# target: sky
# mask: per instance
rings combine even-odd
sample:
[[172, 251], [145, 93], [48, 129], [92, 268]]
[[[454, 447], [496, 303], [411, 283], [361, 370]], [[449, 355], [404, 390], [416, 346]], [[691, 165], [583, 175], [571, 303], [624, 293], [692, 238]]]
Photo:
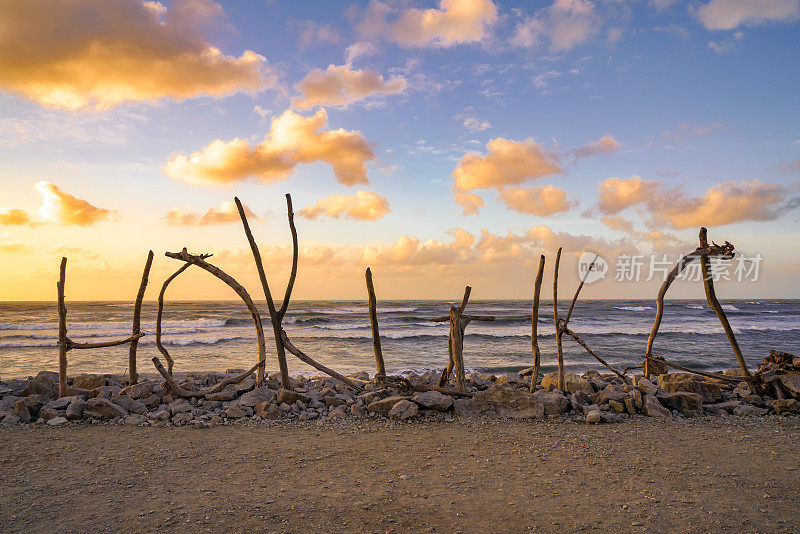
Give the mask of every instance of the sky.
[[[364, 269], [371, 266], [379, 299], [458, 299], [468, 283], [474, 298], [530, 298], [540, 255], [546, 255], [545, 298], [549, 298], [556, 250], [563, 246], [560, 294], [569, 297], [579, 280], [580, 265], [599, 254], [607, 271], [584, 289], [585, 298], [654, 298], [667, 266], [696, 247], [699, 226], [707, 226], [710, 240], [734, 243], [738, 257], [718, 267], [721, 298], [798, 298], [800, 289], [800, 0], [560, 0], [541, 2], [473, 0], [333, 2], [279, 1], [0, 0], [0, 300], [54, 300], [60, 257], [68, 257], [67, 298], [73, 300], [133, 300], [148, 250], [156, 252], [147, 299], [157, 298], [162, 281], [181, 265], [163, 252], [214, 253], [210, 261], [242, 282], [256, 298], [262, 296], [257, 274], [232, 198], [237, 195], [246, 206], [274, 293], [281, 294], [292, 260], [284, 194], [291, 193], [301, 247], [295, 299], [365, 299]], [[170, 286], [168, 299], [229, 299], [236, 295], [206, 272], [189, 270]], [[670, 297], [703, 298], [702, 283], [688, 278], [674, 283]]]

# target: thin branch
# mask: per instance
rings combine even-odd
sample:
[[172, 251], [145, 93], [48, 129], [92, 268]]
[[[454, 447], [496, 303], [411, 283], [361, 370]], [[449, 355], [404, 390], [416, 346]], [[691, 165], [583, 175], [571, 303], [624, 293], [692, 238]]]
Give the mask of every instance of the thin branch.
[[458, 309], [459, 313], [459, 315], [463, 314], [465, 308], [468, 302], [470, 295], [471, 291], [471, 287], [466, 285], [464, 295], [461, 303]]
[[141, 332], [124, 339], [93, 343], [77, 343], [68, 338], [67, 343], [69, 349], [88, 349], [103, 348], [117, 346], [136, 341], [146, 335]]
[[599, 256], [597, 254], [590, 264], [586, 272], [582, 278], [577, 288], [572, 300], [566, 316], [563, 320], [564, 327], [567, 326], [580, 292], [585, 283], [585, 281]]
[[305, 363], [330, 376], [342, 382], [357, 391], [363, 391], [363, 387], [347, 377], [317, 362], [292, 344], [285, 331], [281, 328], [281, 339], [284, 345], [289, 352]]
[[291, 196], [290, 194], [286, 194], [288, 218], [293, 244], [293, 251], [292, 268], [282, 303], [278, 315], [278, 321], [281, 323], [287, 311], [296, 277], [297, 272], [299, 249], [297, 232], [295, 227]]
[[590, 348], [586, 342], [582, 340], [579, 336], [567, 327], [562, 325], [562, 331], [570, 336], [580, 345], [591, 355], [596, 359], [604, 366], [610, 370], [615, 374], [621, 378], [627, 383], [627, 378], [624, 373], [618, 371], [612, 367], [599, 356]]
[[167, 361], [169, 375], [172, 373], [174, 362], [169, 353], [163, 345], [161, 341], [162, 333], [162, 323], [165, 291], [172, 281], [190, 267], [190, 263], [187, 263], [182, 266], [174, 273], [164, 281], [158, 299], [158, 305], [156, 327], [156, 345], [159, 351], [160, 351]]
[[[140, 333], [140, 329], [142, 302], [144, 297], [145, 291], [148, 284], [148, 279], [154, 256], [153, 252], [151, 249], [148, 254], [134, 306], [134, 310], [132, 326], [132, 335]], [[138, 383], [137, 362], [136, 356], [138, 345], [138, 340], [132, 340], [129, 350], [129, 384], [132, 385]]]
[[68, 395], [67, 372], [67, 356], [69, 339], [67, 337], [67, 322], [66, 324], [67, 309], [65, 303], [65, 281], [67, 260], [66, 256], [61, 258], [59, 280], [57, 284], [58, 314], [59, 318], [58, 325], [59, 370], [59, 397], [64, 397]]
[[701, 371], [682, 366], [671, 362], [669, 362], [662, 358], [657, 360], [651, 356], [645, 356], [645, 359], [650, 360], [654, 360], [661, 364], [664, 364], [675, 369], [694, 374], [714, 379], [731, 383], [738, 383], [742, 381], [743, 377], [738, 377], [723, 375]]

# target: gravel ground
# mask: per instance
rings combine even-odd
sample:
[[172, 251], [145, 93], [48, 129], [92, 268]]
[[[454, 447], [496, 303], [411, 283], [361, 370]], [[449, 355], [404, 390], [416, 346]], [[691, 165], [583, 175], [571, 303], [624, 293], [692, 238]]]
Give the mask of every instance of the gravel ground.
[[148, 428], [96, 425], [0, 427], [0, 532], [155, 532], [253, 532], [416, 532], [619, 531], [642, 532], [800, 532], [800, 417], [769, 417], [759, 418], [713, 418], [654, 420], [637, 416], [623, 423], [593, 426], [569, 421], [512, 422], [496, 420], [398, 423], [368, 420], [320, 424], [233, 425], [208, 428]]

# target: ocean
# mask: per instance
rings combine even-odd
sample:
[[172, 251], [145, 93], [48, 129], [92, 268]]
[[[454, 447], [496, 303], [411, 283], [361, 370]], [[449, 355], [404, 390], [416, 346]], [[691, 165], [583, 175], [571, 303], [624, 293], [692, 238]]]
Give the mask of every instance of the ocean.
[[[175, 372], [221, 371], [230, 368], [250, 368], [258, 359], [254, 328], [248, 311], [240, 301], [166, 302], [162, 337], [175, 362]], [[364, 301], [293, 301], [283, 324], [294, 344], [319, 362], [345, 373], [375, 369], [367, 306]], [[447, 361], [448, 323], [432, 323], [430, 318], [447, 315], [452, 301], [381, 301], [377, 307], [386, 370], [395, 373], [440, 369]], [[578, 302], [569, 325], [607, 362], [617, 368], [640, 364], [656, 311], [653, 300], [586, 300]], [[465, 365], [470, 369], [498, 373], [514, 371], [533, 365], [530, 340], [531, 301], [470, 301], [466, 313], [497, 316], [496, 322], [473, 322], [467, 327], [464, 348]], [[54, 302], [0, 302], [0, 378], [28, 377], [42, 370], [57, 370], [57, 310]], [[679, 364], [703, 370], [718, 370], [738, 365], [717, 318], [704, 301], [669, 300], [653, 352]], [[769, 300], [730, 300], [723, 304], [748, 363], [754, 367], [772, 348], [800, 355], [800, 300]], [[130, 336], [133, 308], [132, 303], [104, 302], [68, 302], [68, 334], [74, 341], [93, 342]], [[124, 373], [127, 367], [128, 345], [113, 348], [69, 351], [69, 373]], [[556, 354], [551, 301], [543, 301], [540, 307], [539, 339], [544, 373], [556, 369]], [[154, 343], [156, 302], [144, 302], [141, 328], [150, 334], [139, 343], [139, 373], [155, 373], [150, 358], [159, 354]], [[570, 338], [564, 335], [564, 356], [566, 368], [578, 372], [603, 368]], [[268, 370], [277, 371], [275, 345], [268, 317], [264, 317]], [[320, 374], [292, 356], [287, 354], [291, 374]], [[565, 314], [569, 301], [559, 302], [559, 310]], [[260, 312], [266, 314], [266, 303], [257, 301]]]

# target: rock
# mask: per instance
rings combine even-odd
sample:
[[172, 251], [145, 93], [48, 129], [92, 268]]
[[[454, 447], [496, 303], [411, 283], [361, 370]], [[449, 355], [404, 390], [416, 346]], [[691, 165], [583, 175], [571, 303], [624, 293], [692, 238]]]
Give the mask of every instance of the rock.
[[698, 412], [702, 411], [702, 397], [698, 394], [683, 391], [668, 393], [665, 403], [670, 408], [683, 412], [691, 411]]
[[298, 418], [299, 421], [311, 420], [315, 419], [319, 417], [318, 413], [314, 411], [303, 411]]
[[163, 409], [150, 414], [148, 416], [151, 420], [160, 421], [166, 421], [170, 419], [170, 411], [167, 409]]
[[572, 407], [574, 411], [581, 414], [583, 410], [583, 406], [591, 404], [591, 399], [586, 393], [582, 392], [576, 392], [570, 396], [569, 400]]
[[84, 412], [86, 406], [86, 402], [81, 398], [75, 398], [69, 405], [66, 409], [65, 415], [68, 420], [78, 420], [83, 418]]
[[648, 379], [643, 377], [639, 379], [637, 385], [637, 389], [641, 394], [645, 395], [649, 394], [654, 396], [657, 391], [657, 387]]
[[291, 405], [292, 404], [299, 400], [305, 404], [308, 404], [310, 401], [310, 397], [301, 393], [291, 390], [285, 388], [281, 388], [277, 390], [276, 399], [279, 404], [284, 403]]
[[[83, 397], [75, 396], [67, 396], [54, 400], [49, 400], [43, 404], [47, 405], [57, 410], [66, 409], [73, 401]], [[30, 404], [31, 400], [32, 396], [28, 397]]]
[[532, 376], [533, 372], [533, 367], [529, 367], [518, 371], [518, 375], [522, 377]]
[[489, 376], [496, 379], [493, 375], [487, 375], [479, 373], [470, 373], [467, 377], [474, 385], [480, 389], [488, 389], [494, 385], [493, 381], [488, 379]]
[[185, 425], [191, 422], [193, 418], [192, 414], [188, 412], [184, 412], [176, 415], [172, 417], [172, 423], [178, 426]]
[[279, 419], [283, 416], [283, 411], [277, 404], [267, 401], [262, 401], [256, 406], [254, 411], [256, 415], [264, 419], [268, 419], [272, 420]]
[[245, 417], [247, 414], [245, 410], [239, 406], [233, 405], [228, 407], [225, 411], [225, 413], [228, 418], [237, 419]]
[[78, 388], [92, 390], [109, 384], [107, 378], [101, 375], [83, 373], [85, 374], [80, 374], [74, 377], [72, 385], [74, 388]]
[[57, 417], [66, 416], [66, 410], [61, 410], [51, 407], [53, 406], [46, 405], [40, 409], [38, 415], [41, 420], [47, 421], [53, 418]]
[[14, 403], [13, 410], [13, 414], [17, 416], [22, 423], [28, 423], [31, 421], [31, 417], [30, 412], [28, 406], [28, 402], [26, 398], [21, 398]]
[[401, 400], [407, 400], [409, 397], [399, 396], [392, 396], [386, 398], [374, 401], [367, 405], [366, 410], [371, 413], [378, 413], [383, 415], [387, 415], [394, 405]]
[[114, 402], [129, 412], [130, 412], [142, 415], [148, 412], [146, 405], [142, 402], [133, 398], [133, 397], [126, 395], [120, 395], [116, 397]]
[[86, 418], [92, 417], [100, 419], [111, 419], [117, 417], [124, 417], [128, 415], [128, 412], [120, 406], [104, 398], [97, 397], [87, 400], [83, 416]]
[[629, 396], [626, 396], [623, 402], [617, 401], [613, 399], [609, 399], [609, 404], [612, 410], [617, 413], [622, 413], [626, 412], [626, 408], [625, 403], [627, 400], [632, 402]]
[[773, 410], [776, 414], [800, 414], [800, 402], [794, 399], [778, 399], [773, 402], [771, 406]]
[[330, 395], [323, 398], [324, 402], [326, 406], [330, 407], [334, 407], [343, 405], [347, 404], [345, 401], [335, 396], [330, 396]]
[[255, 387], [256, 383], [254, 378], [249, 377], [244, 379], [238, 383], [234, 385], [237, 394], [242, 394], [251, 390]]
[[742, 402], [753, 405], [759, 407], [765, 407], [764, 400], [758, 395], [751, 394], [743, 397], [741, 399]]
[[143, 423], [145, 419], [135, 416], [132, 415], [125, 418], [125, 424], [129, 426], [137, 426]]
[[590, 410], [586, 415], [586, 422], [588, 423], [595, 424], [600, 423], [602, 413], [598, 410]]
[[722, 400], [722, 391], [720, 386], [714, 383], [698, 380], [695, 375], [684, 373], [672, 373], [658, 376], [658, 386], [669, 393], [684, 391], [701, 395], [704, 403], [713, 403]]
[[571, 406], [569, 401], [562, 393], [557, 390], [551, 391], [539, 390], [532, 395], [543, 404], [545, 415], [556, 415], [561, 414], [568, 410]]
[[15, 415], [12, 413], [8, 413], [10, 414], [7, 414], [3, 417], [2, 422], [5, 425], [9, 425], [16, 424], [20, 423], [20, 419]]
[[795, 371], [782, 375], [780, 375], [779, 379], [784, 388], [791, 393], [796, 397], [800, 397], [800, 372]]
[[354, 404], [350, 406], [350, 413], [354, 416], [358, 417], [362, 417], [366, 415], [366, 410], [364, 406], [359, 404]]
[[607, 404], [611, 399], [619, 402], [624, 402], [624, 399], [630, 395], [626, 392], [622, 386], [610, 384], [600, 391], [599, 391], [592, 396], [592, 402], [599, 405]]
[[742, 402], [737, 400], [728, 401], [714, 404], [708, 404], [704, 405], [704, 408], [710, 411], [714, 411], [721, 410], [729, 414], [732, 414], [735, 408], [736, 408], [742, 404]]
[[347, 376], [356, 380], [366, 381], [369, 381], [370, 379], [369, 373], [365, 371], [358, 371], [360, 372], [353, 373]]
[[494, 383], [500, 385], [506, 384], [517, 387], [515, 386], [525, 385], [525, 382], [518, 374], [508, 373], [500, 376], [496, 379]]
[[643, 399], [642, 394], [639, 389], [634, 389], [629, 392], [629, 397], [632, 398], [636, 409], [641, 411], [643, 404]]
[[252, 390], [242, 395], [238, 401], [238, 404], [243, 407], [248, 407], [252, 408], [258, 405], [260, 402], [273, 400], [275, 397], [275, 392], [267, 387], [263, 386]]
[[141, 382], [122, 389], [118, 395], [125, 395], [129, 396], [133, 399], [138, 399], [136, 400], [144, 399], [151, 396], [154, 390], [154, 384], [151, 382]]
[[[346, 418], [348, 415], [345, 406], [338, 406], [329, 412], [328, 417], [330, 419]], [[416, 408], [416, 405], [413, 406]]]
[[510, 388], [494, 385], [487, 390], [478, 392], [468, 403], [467, 409], [479, 415], [486, 414], [493, 414], [501, 417], [518, 418], [544, 418], [544, 405], [541, 399], [529, 393], [518, 388]]
[[407, 399], [403, 399], [395, 403], [389, 411], [388, 416], [394, 420], [405, 420], [417, 415], [418, 411], [417, 404]]
[[643, 397], [643, 407], [642, 409], [644, 414], [650, 417], [667, 417], [671, 416], [671, 412], [661, 404], [655, 396], [650, 394], [645, 394]]
[[121, 390], [120, 386], [112, 385], [110, 386], [102, 386], [88, 391], [88, 397], [91, 398], [99, 397], [104, 398], [110, 400], [118, 396], [118, 395]]
[[152, 410], [156, 408], [160, 405], [162, 400], [160, 394], [155, 393], [142, 400], [143, 404], [150, 410]]
[[750, 404], [742, 403], [733, 410], [733, 414], [739, 416], [762, 416], [767, 414], [769, 410], [765, 408], [761, 408], [754, 406]]
[[[572, 372], [566, 371], [564, 374], [565, 388], [564, 394], [572, 394], [579, 391], [591, 396], [596, 392], [589, 381]], [[558, 372], [553, 372], [543, 376], [541, 382], [541, 386], [545, 389], [552, 391], [558, 388]]]
[[[629, 415], [634, 415], [638, 412], [637, 411], [636, 405], [634, 399], [630, 396], [624, 400], [624, 402], [625, 408]], [[636, 390], [637, 392], [638, 394], [638, 390]]]
[[51, 399], [56, 399], [58, 396], [58, 375], [54, 373], [41, 372], [29, 382], [27, 385], [19, 394], [19, 396], [28, 396], [32, 394], [42, 395]]
[[229, 401], [234, 399], [236, 395], [236, 389], [234, 385], [230, 385], [218, 392], [206, 395], [206, 400], [217, 401]]
[[453, 405], [453, 399], [450, 395], [445, 395], [437, 391], [425, 391], [414, 396], [411, 400], [421, 406], [428, 409], [445, 412], [449, 410]]
[[64, 417], [59, 416], [51, 419], [47, 421], [47, 424], [51, 426], [59, 426], [65, 424], [68, 420]]
[[176, 415], [180, 413], [191, 412], [192, 408], [191, 404], [185, 399], [181, 398], [174, 401], [169, 404], [168, 408], [172, 416]]

